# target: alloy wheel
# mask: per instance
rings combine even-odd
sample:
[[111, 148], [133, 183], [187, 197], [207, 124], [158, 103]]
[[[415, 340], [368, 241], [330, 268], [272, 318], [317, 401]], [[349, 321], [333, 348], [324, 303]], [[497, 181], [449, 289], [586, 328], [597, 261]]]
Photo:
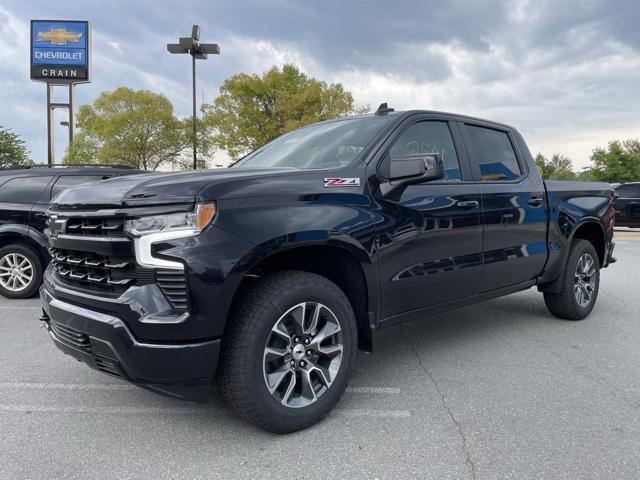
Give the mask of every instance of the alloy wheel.
[[29, 286], [33, 279], [33, 267], [28, 258], [21, 254], [17, 253], [9, 253], [0, 258], [0, 285], [9, 291], [16, 292], [23, 290]]
[[596, 284], [596, 270], [594, 258], [588, 253], [584, 253], [578, 260], [574, 280], [574, 292], [575, 298], [579, 306], [584, 307], [588, 306], [594, 296]]
[[343, 343], [340, 323], [335, 314], [325, 305], [315, 302], [303, 302], [289, 309], [277, 320], [268, 337], [263, 356], [263, 370], [265, 383], [271, 396], [282, 405], [293, 408], [305, 407], [313, 403], [331, 387], [339, 371], [343, 355]]

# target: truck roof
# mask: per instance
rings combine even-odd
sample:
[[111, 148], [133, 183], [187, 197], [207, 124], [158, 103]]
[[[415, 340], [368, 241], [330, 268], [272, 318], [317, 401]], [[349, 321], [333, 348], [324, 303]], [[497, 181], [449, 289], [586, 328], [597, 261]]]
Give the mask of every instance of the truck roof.
[[99, 165], [93, 166], [52, 166], [50, 167], [45, 164], [34, 164], [36, 165], [13, 167], [0, 169], [0, 176], [27, 176], [56, 175], [60, 173], [69, 174], [86, 174], [90, 173], [98, 175], [103, 174], [128, 173], [133, 174], [142, 172], [141, 170], [124, 166], [103, 166]]
[[[414, 109], [416, 110], [396, 111], [385, 113], [378, 116], [395, 116], [404, 118], [412, 115], [421, 114], [426, 114], [446, 116], [455, 121], [467, 122], [471, 121], [488, 125], [492, 125], [503, 129], [514, 130], [514, 127], [503, 123], [477, 117], [449, 112], [432, 110], [426, 110]], [[357, 115], [341, 118], [328, 120], [320, 123], [326, 123], [353, 118], [363, 118], [377, 116], [374, 112], [361, 115]]]

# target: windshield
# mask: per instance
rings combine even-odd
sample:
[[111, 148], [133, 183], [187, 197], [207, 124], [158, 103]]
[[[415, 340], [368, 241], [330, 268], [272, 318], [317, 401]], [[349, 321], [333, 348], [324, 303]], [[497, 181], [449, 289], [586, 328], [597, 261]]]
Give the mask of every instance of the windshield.
[[390, 116], [372, 116], [348, 119], [312, 125], [289, 133], [277, 138], [240, 160], [233, 168], [249, 168], [292, 167], [298, 169], [314, 169], [337, 168], [350, 164], [374, 137], [390, 121]]

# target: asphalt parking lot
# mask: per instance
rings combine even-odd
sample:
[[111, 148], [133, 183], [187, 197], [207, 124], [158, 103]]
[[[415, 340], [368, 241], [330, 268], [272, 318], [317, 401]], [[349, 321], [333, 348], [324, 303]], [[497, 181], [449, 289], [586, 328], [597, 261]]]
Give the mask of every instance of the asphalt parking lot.
[[57, 351], [38, 322], [39, 300], [0, 300], [0, 479], [72, 478], [287, 478], [349, 478], [528, 479], [585, 478], [640, 479], [640, 234], [629, 233], [618, 237], [617, 263], [602, 273], [600, 296], [594, 313], [584, 322], [559, 321], [547, 313], [541, 295], [533, 290], [380, 332], [374, 355], [361, 355], [350, 388], [332, 416], [311, 429], [284, 437], [268, 434], [234, 418], [213, 390], [209, 406], [198, 406], [167, 399], [91, 370]]

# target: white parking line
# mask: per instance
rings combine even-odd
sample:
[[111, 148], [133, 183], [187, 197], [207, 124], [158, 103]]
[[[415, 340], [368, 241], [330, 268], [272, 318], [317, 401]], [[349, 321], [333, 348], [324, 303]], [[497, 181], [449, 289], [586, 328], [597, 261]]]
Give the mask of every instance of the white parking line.
[[41, 306], [32, 306], [34, 307], [26, 306], [0, 306], [0, 309], [5, 310], [41, 310]]
[[386, 418], [406, 418], [411, 417], [411, 412], [407, 410], [386, 410], [368, 409], [364, 410], [352, 409], [336, 409], [332, 414], [332, 416], [361, 417]]
[[[97, 414], [142, 415], [204, 415], [218, 417], [228, 417], [228, 412], [223, 409], [215, 409], [204, 407], [160, 407], [102, 406], [98, 407], [86, 406], [63, 406], [39, 405], [0, 404], [0, 412], [33, 413], [70, 414], [82, 414], [86, 413]], [[336, 409], [331, 416], [349, 417], [392, 418], [406, 418], [411, 417], [411, 412], [407, 410], [384, 410], [368, 409], [364, 410], [352, 409]]]
[[398, 394], [402, 391], [398, 388], [390, 387], [347, 387], [346, 392], [349, 393], [374, 394]]
[[[0, 382], [0, 389], [31, 389], [40, 390], [44, 389], [67, 390], [83, 390], [90, 391], [95, 390], [99, 391], [136, 390], [140, 388], [135, 385], [131, 384], [95, 384], [57, 383], [36, 383], [14, 382]], [[356, 394], [401, 394], [401, 389], [392, 387], [379, 387], [356, 386], [352, 387], [347, 387], [346, 392]]]
[[99, 390], [103, 391], [108, 390], [131, 390], [140, 389], [136, 385], [130, 384], [82, 384], [60, 383], [32, 383], [10, 382], [0, 382], [0, 389], [46, 389], [69, 390]]

